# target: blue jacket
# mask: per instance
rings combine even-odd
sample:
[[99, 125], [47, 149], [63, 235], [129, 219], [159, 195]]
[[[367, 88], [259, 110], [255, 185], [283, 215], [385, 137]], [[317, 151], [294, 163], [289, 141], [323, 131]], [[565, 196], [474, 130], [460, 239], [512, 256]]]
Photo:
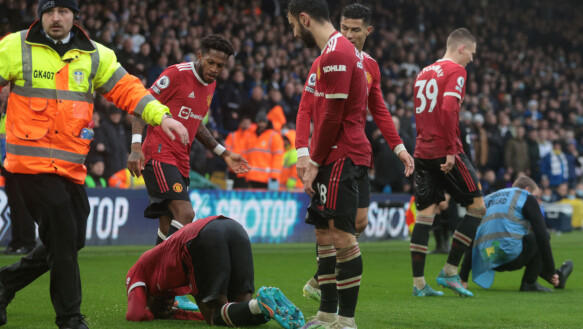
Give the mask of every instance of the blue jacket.
[[530, 222], [523, 217], [522, 210], [527, 198], [530, 193], [524, 190], [512, 187], [500, 190], [486, 196], [485, 201], [487, 211], [476, 233], [472, 253], [472, 278], [475, 283], [486, 289], [492, 285], [494, 278], [494, 268], [512, 261], [518, 257], [522, 250], [522, 237], [529, 233]]

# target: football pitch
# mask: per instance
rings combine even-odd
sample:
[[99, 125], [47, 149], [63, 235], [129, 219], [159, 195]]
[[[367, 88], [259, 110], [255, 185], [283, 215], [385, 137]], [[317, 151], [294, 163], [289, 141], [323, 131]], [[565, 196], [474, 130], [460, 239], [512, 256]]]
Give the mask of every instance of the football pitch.
[[[484, 290], [471, 283], [469, 289], [473, 291], [475, 296], [471, 298], [462, 298], [447, 290], [444, 297], [418, 298], [411, 297], [412, 285], [408, 241], [388, 241], [361, 244], [364, 264], [364, 271], [356, 314], [358, 329], [411, 328], [583, 328], [583, 232], [579, 231], [571, 233], [553, 234], [551, 242], [557, 268], [566, 258], [574, 261], [574, 271], [570, 277], [565, 290], [558, 290], [552, 293], [518, 293], [522, 271], [497, 273], [493, 287], [489, 290]], [[170, 320], [159, 320], [151, 322], [133, 323], [125, 321], [126, 297], [124, 281], [128, 269], [149, 246], [117, 246], [113, 247], [86, 247], [79, 255], [83, 286], [83, 299], [82, 310], [91, 329], [136, 328], [210, 328], [205, 323]], [[314, 243], [276, 245], [260, 244], [253, 245], [256, 289], [264, 285], [278, 287], [309, 317], [316, 313], [318, 304], [302, 296], [301, 288], [315, 270]], [[8, 308], [8, 324], [3, 328], [54, 328], [54, 312], [50, 301], [48, 289], [49, 275], [45, 275], [18, 293]], [[446, 259], [446, 255], [428, 255], [426, 269], [427, 280], [436, 289], [435, 278]], [[0, 265], [7, 265], [17, 260], [15, 256], [0, 256]], [[281, 328], [275, 322], [271, 321], [261, 328]], [[548, 283], [539, 280], [544, 286], [551, 287]], [[435, 245], [430, 240], [430, 249]]]

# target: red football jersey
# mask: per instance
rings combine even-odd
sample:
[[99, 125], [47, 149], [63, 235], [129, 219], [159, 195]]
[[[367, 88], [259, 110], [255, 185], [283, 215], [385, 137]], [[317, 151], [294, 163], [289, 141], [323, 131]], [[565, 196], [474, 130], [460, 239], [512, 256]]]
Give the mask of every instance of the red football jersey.
[[[377, 62], [371, 57], [367, 53], [363, 52], [364, 67], [366, 72], [368, 95], [368, 108], [381, 132], [391, 148], [393, 149], [402, 142], [394, 125], [390, 114], [385, 105], [380, 86], [380, 71]], [[320, 57], [317, 57], [312, 65], [302, 95], [301, 101], [296, 120], [296, 148], [309, 147], [309, 142], [310, 122], [313, 111], [317, 73], [317, 69], [320, 63]], [[362, 112], [364, 122], [366, 119], [366, 112]]]
[[[466, 71], [464, 67], [448, 59], [442, 59], [424, 68], [418, 75], [415, 81], [414, 93], [415, 97], [415, 116], [417, 135], [415, 152], [414, 156], [419, 158], [432, 159], [455, 154], [463, 153], [459, 129], [459, 109], [465, 94]], [[455, 97], [455, 101], [448, 100], [447, 97]]]
[[189, 277], [185, 271], [185, 267], [192, 269], [192, 262], [191, 257], [186, 248], [186, 243], [196, 237], [202, 228], [204, 228], [210, 221], [223, 216], [213, 216], [200, 219], [186, 225], [171, 236], [165, 241], [152, 249], [145, 252], [129, 270], [126, 279], [126, 285], [128, 294], [134, 287], [145, 286], [148, 296], [172, 296], [183, 295], [191, 292], [196, 295], [197, 289], [194, 277]]
[[[372, 166], [371, 146], [364, 132], [365, 116], [367, 101], [367, 86], [362, 54], [345, 38], [336, 30], [330, 37], [320, 57], [320, 62], [316, 70], [316, 78], [313, 119], [314, 127], [311, 144], [310, 155], [312, 160], [320, 164], [329, 164], [343, 156], [347, 156], [357, 165]], [[332, 100], [343, 100], [343, 105], [341, 109], [328, 106]]]
[[169, 108], [173, 118], [182, 123], [188, 131], [190, 141], [188, 145], [182, 144], [178, 137], [173, 141], [164, 133], [160, 126], [148, 127], [147, 135], [142, 147], [146, 162], [152, 159], [178, 167], [183, 176], [188, 177], [190, 168], [189, 163], [190, 149], [200, 123], [207, 114], [217, 82], [207, 84], [196, 72], [193, 61], [174, 65], [164, 70], [159, 78], [149, 89], [150, 93], [158, 100]]
[[316, 72], [320, 62], [320, 57], [317, 57], [314, 61], [309, 72], [308, 77], [305, 83], [296, 119], [296, 138], [295, 145], [297, 149], [305, 147], [309, 147], [310, 129], [310, 125], [312, 117], [314, 104], [314, 96], [317, 76]]
[[[380, 87], [381, 76], [378, 64], [372, 57], [365, 52], [362, 52], [364, 60], [364, 66], [366, 73], [367, 83], [369, 92], [368, 97], [368, 109], [372, 115], [374, 120], [382, 134], [392, 150], [398, 145], [403, 143], [396, 129], [392, 120], [392, 117], [385, 104], [383, 96]], [[364, 120], [366, 120], [366, 112], [365, 115]]]

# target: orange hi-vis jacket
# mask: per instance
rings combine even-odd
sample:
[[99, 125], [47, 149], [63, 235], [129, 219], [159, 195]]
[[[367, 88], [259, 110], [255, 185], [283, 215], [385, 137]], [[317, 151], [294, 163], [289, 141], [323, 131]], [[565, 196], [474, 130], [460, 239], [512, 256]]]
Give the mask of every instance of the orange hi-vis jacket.
[[165, 112], [169, 114], [169, 109], [151, 96], [136, 77], [129, 75], [118, 62], [113, 51], [89, 39], [79, 27], [73, 26], [70, 48], [62, 57], [52, 48], [46, 44], [48, 40], [43, 34], [40, 21], [35, 21], [29, 29], [8, 35], [0, 41], [0, 89], [10, 83], [11, 87], [6, 118], [6, 142], [7, 156], [5, 162], [6, 169], [12, 173], [33, 174], [49, 173], [62, 176], [78, 184], [83, 184], [86, 176], [86, 168], [84, 164], [91, 140], [80, 138], [81, 129], [89, 126], [93, 115], [93, 94], [95, 90], [123, 110], [133, 115], [140, 116], [147, 122], [154, 125], [159, 125]]
[[243, 155], [248, 161], [251, 168], [244, 178], [249, 181], [264, 183], [268, 183], [269, 179], [275, 179], [279, 181], [283, 165], [283, 159], [284, 149], [283, 140], [280, 133], [272, 129], [267, 129], [258, 136], [255, 131], [251, 131], [247, 136], [247, 150]]
[[[249, 137], [250, 133], [254, 131], [256, 126], [252, 124], [251, 128], [243, 131], [240, 127], [235, 131], [228, 134], [225, 140], [225, 148], [232, 152], [243, 155], [246, 151], [247, 140]], [[237, 174], [237, 177], [245, 177], [246, 173]]]

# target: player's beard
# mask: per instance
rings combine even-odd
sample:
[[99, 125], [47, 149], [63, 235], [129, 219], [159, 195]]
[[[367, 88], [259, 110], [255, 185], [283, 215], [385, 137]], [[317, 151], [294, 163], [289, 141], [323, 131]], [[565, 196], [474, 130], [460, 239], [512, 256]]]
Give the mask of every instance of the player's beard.
[[316, 44], [316, 42], [313, 36], [309, 30], [300, 25], [300, 37], [304, 42], [306, 46], [306, 47], [310, 48], [315, 46]]

